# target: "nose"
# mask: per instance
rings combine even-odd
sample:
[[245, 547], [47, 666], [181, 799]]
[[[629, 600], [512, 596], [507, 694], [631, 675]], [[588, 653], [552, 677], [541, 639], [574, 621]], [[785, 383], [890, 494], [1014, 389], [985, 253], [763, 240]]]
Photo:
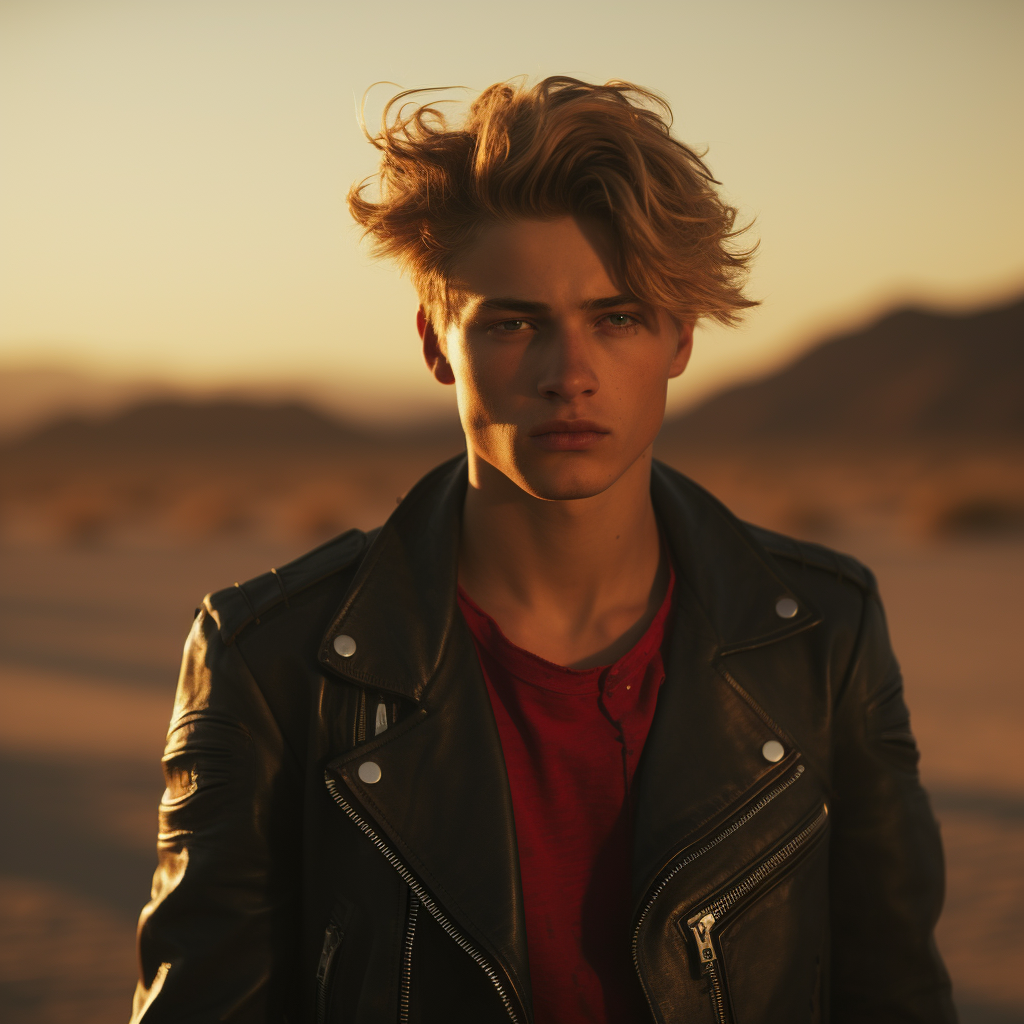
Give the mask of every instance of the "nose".
[[542, 397], [557, 399], [568, 402], [582, 396], [595, 394], [599, 388], [599, 380], [593, 364], [587, 338], [579, 331], [568, 328], [553, 333], [543, 340], [543, 352], [541, 368], [536, 387]]

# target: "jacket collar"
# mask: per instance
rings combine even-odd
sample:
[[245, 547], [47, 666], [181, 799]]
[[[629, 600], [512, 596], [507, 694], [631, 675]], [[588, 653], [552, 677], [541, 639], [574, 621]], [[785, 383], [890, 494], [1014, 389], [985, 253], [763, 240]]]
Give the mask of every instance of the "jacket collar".
[[[770, 557], [757, 543], [750, 531], [720, 502], [688, 478], [657, 461], [652, 468], [652, 500], [680, 577], [689, 584], [714, 634], [719, 656], [759, 647], [792, 636], [817, 624], [821, 620], [813, 606], [780, 577], [771, 563]], [[776, 607], [783, 598], [795, 603], [796, 613], [789, 618], [782, 617]]]
[[[418, 703], [440, 668], [458, 614], [456, 602], [458, 551], [462, 506], [468, 482], [466, 455], [461, 455], [431, 470], [404, 498], [381, 529], [362, 562], [345, 599], [324, 636], [319, 653], [319, 662], [358, 684], [391, 692]], [[355, 640], [355, 652], [345, 659], [336, 652], [335, 639], [344, 634]]]
[[[376, 537], [321, 643], [319, 659], [325, 666], [361, 685], [386, 690], [418, 703], [438, 672], [458, 614], [456, 602], [458, 548], [462, 506], [467, 485], [467, 461], [463, 454], [434, 469], [409, 492]], [[814, 608], [778, 575], [748, 530], [711, 495], [666, 465], [655, 462], [652, 474], [652, 500], [680, 576], [689, 584], [714, 636], [720, 656], [772, 643], [808, 629], [820, 620]], [[342, 634], [355, 640], [355, 653], [346, 659], [338, 654], [333, 642]], [[796, 602], [797, 613], [789, 619], [779, 617], [775, 607], [782, 597]], [[391, 635], [393, 643], [368, 640]]]

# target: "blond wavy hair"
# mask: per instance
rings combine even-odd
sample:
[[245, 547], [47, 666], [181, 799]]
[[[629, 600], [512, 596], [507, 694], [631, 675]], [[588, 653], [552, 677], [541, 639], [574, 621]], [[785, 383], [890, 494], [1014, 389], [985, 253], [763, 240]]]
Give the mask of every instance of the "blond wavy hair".
[[[381, 154], [379, 175], [354, 184], [348, 194], [349, 210], [372, 242], [374, 255], [395, 260], [410, 275], [431, 323], [440, 333], [459, 319], [460, 297], [450, 283], [455, 262], [486, 224], [524, 218], [589, 217], [605, 223], [613, 237], [618, 284], [641, 301], [666, 311], [680, 324], [707, 318], [733, 324], [742, 310], [758, 304], [741, 294], [754, 248], [737, 247], [736, 210], [724, 202], [715, 187], [719, 185], [697, 152], [671, 136], [672, 114], [667, 103], [647, 89], [620, 80], [597, 86], [567, 77], [551, 77], [530, 88], [501, 82], [479, 94], [461, 124], [451, 124], [436, 104], [408, 102], [428, 90], [406, 90], [393, 97], [384, 109], [378, 134], [364, 133]], [[375, 179], [379, 188], [376, 202], [365, 195]]]

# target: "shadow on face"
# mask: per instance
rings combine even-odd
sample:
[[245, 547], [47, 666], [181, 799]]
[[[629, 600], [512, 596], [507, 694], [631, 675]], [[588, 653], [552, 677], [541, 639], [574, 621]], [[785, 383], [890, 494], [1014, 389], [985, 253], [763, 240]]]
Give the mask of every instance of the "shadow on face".
[[555, 501], [599, 495], [625, 476], [646, 472], [651, 446], [663, 419], [668, 380], [684, 371], [692, 346], [692, 325], [676, 325], [668, 315], [625, 291], [615, 278], [613, 240], [602, 223], [566, 217], [550, 220], [520, 220], [487, 226], [457, 263], [450, 286], [464, 297], [457, 321], [439, 338], [421, 322], [426, 358], [438, 380], [455, 385], [471, 463], [471, 479], [478, 487], [492, 469], [533, 496]]

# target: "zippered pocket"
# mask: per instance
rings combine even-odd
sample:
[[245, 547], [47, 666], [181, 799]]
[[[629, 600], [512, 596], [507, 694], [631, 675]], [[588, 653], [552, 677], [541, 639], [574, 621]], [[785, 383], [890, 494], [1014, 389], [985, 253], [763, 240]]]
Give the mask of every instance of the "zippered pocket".
[[695, 940], [702, 971], [709, 982], [711, 999], [718, 1024], [732, 1024], [718, 937], [721, 927], [730, 920], [733, 912], [740, 906], [745, 904], [798, 856], [822, 831], [827, 821], [828, 813], [827, 805], [823, 805], [816, 817], [773, 854], [759, 864], [739, 881], [717, 896], [688, 918], [686, 923]]
[[315, 1004], [316, 1024], [325, 1024], [329, 1007], [330, 985], [335, 961], [345, 935], [336, 921], [331, 920], [326, 929], [316, 974], [316, 1000]]
[[352, 737], [353, 745], [358, 745], [379, 735], [398, 722], [401, 715], [400, 703], [381, 691], [370, 691], [362, 689], [359, 695]]

